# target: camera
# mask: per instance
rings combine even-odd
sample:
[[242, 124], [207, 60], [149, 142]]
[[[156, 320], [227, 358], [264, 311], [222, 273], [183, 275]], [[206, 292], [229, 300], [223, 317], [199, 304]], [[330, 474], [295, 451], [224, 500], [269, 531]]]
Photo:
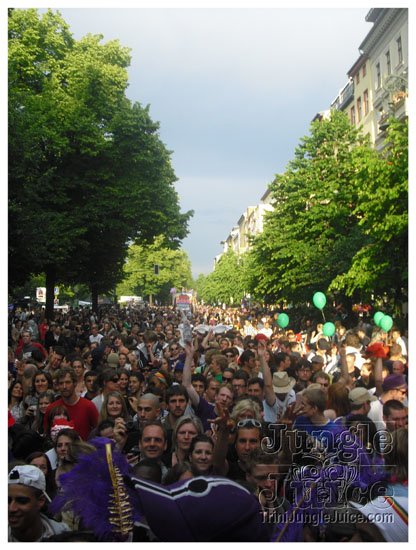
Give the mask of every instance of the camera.
[[125, 422], [126, 430], [127, 433], [132, 433], [130, 432], [136, 431], [136, 427], [135, 424], [133, 420], [129, 420]]

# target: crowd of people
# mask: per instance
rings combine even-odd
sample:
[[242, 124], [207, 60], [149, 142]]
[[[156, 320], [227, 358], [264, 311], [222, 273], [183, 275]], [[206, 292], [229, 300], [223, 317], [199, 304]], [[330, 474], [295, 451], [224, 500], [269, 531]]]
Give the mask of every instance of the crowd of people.
[[[408, 334], [395, 326], [387, 333], [374, 324], [369, 314], [360, 317], [354, 326], [347, 326], [344, 318], [333, 319], [337, 331], [330, 337], [324, 334], [323, 324], [306, 315], [282, 329], [275, 311], [199, 306], [189, 313], [165, 307], [104, 307], [98, 313], [80, 307], [56, 313], [52, 322], [41, 308], [22, 308], [10, 311], [8, 360], [9, 542], [110, 540], [167, 542], [174, 541], [334, 541], [407, 541], [408, 487]], [[123, 472], [120, 492], [133, 508], [129, 522], [117, 531], [100, 507], [109, 500], [100, 496], [104, 486], [99, 467], [110, 447], [117, 472]], [[177, 507], [190, 508], [189, 514], [177, 513]]]

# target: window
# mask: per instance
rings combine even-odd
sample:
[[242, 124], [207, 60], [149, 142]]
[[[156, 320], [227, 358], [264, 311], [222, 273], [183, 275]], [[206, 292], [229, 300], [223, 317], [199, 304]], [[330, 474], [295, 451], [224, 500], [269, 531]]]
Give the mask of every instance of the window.
[[366, 64], [364, 64], [362, 68], [362, 77], [364, 78], [366, 75]]
[[381, 87], [381, 76], [380, 63], [377, 63], [376, 66], [376, 87], [379, 88]]
[[351, 108], [350, 113], [351, 123], [354, 127], [355, 125], [355, 110], [354, 106], [352, 107]]
[[399, 37], [396, 42], [397, 44], [398, 59], [398, 63], [401, 64], [403, 61], [403, 57], [402, 44], [401, 37]]
[[365, 90], [363, 94], [364, 111], [364, 115], [367, 115], [369, 111], [368, 94], [368, 90]]
[[362, 116], [361, 105], [361, 98], [360, 96], [357, 100], [357, 117], [358, 121], [361, 121]]
[[387, 74], [390, 75], [391, 73], [391, 62], [390, 53], [388, 50], [385, 55], [387, 55], [386, 56]]
[[358, 73], [357, 71], [356, 78], [356, 84], [358, 85], [360, 81], [359, 71]]

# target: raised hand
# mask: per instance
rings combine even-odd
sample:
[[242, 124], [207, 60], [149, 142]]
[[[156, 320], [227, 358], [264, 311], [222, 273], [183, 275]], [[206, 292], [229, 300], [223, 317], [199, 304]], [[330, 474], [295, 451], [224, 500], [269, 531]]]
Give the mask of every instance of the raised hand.
[[235, 423], [230, 417], [229, 410], [225, 407], [218, 403], [216, 404], [217, 408], [220, 414], [217, 418], [213, 419], [208, 419], [208, 422], [214, 423], [218, 425], [220, 429], [224, 430], [229, 431], [235, 427]]

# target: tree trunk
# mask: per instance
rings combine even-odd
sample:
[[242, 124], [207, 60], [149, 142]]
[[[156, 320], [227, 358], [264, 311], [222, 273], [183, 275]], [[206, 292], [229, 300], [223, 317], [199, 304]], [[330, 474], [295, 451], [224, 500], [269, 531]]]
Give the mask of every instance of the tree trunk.
[[93, 283], [90, 287], [92, 304], [92, 310], [94, 313], [98, 313], [98, 290], [97, 285]]
[[50, 323], [54, 318], [54, 292], [56, 275], [55, 274], [55, 270], [52, 266], [48, 266], [45, 271], [46, 275], [46, 300], [45, 311], [46, 317]]

